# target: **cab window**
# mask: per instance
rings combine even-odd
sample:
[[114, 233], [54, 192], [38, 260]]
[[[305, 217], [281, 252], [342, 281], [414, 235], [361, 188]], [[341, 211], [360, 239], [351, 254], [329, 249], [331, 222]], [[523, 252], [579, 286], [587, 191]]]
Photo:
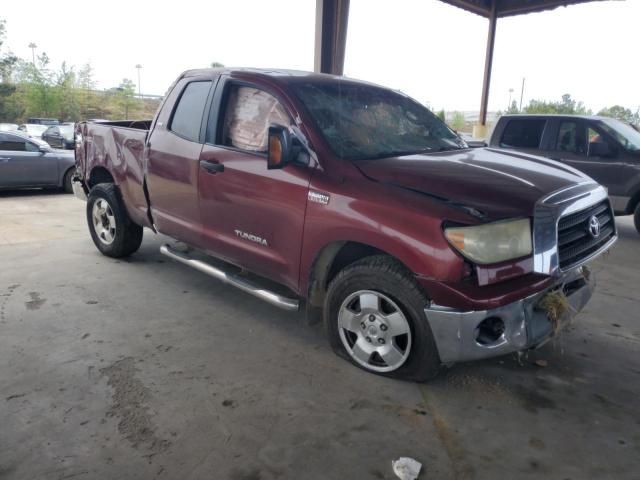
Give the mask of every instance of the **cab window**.
[[8, 151], [25, 152], [23, 151], [35, 152], [39, 151], [39, 147], [31, 142], [22, 138], [17, 136], [8, 135], [0, 136], [0, 151]]
[[267, 151], [268, 133], [269, 126], [273, 124], [288, 126], [292, 123], [287, 111], [274, 96], [264, 91], [252, 87], [236, 85], [231, 85], [227, 93], [221, 130], [219, 144], [251, 152], [263, 153]]
[[[587, 151], [587, 141], [586, 128], [581, 122], [571, 121], [563, 121], [560, 124], [556, 147], [557, 151], [572, 153], [582, 155], [586, 155]], [[593, 130], [589, 129], [590, 134]]]
[[542, 136], [546, 123], [546, 119], [509, 119], [502, 135], [500, 142], [500, 146], [504, 148], [522, 148], [535, 149], [540, 148]]
[[207, 99], [211, 85], [211, 81], [196, 81], [188, 84], [182, 94], [173, 114], [170, 124], [169, 129], [178, 135], [188, 140], [195, 142], [199, 141], [203, 115]]

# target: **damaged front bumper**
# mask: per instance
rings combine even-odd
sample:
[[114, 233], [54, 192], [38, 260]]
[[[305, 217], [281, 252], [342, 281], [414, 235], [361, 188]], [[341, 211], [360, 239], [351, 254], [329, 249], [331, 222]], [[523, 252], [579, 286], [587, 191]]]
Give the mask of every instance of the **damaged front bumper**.
[[[584, 307], [591, 297], [595, 286], [594, 278], [585, 267], [581, 267], [566, 274], [552, 286], [531, 296], [494, 309], [481, 311], [461, 311], [432, 304], [424, 310], [435, 340], [441, 361], [445, 364], [487, 358], [538, 347], [550, 339], [563, 327]], [[552, 321], [547, 312], [540, 304], [544, 297], [553, 292], [557, 292], [567, 299], [568, 304], [560, 317]]]

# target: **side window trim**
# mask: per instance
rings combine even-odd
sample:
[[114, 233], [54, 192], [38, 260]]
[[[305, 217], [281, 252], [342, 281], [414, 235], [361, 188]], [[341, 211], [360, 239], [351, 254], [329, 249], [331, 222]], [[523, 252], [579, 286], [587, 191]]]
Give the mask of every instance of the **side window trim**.
[[[172, 134], [187, 141], [199, 143], [203, 144], [202, 131], [202, 125], [204, 121], [208, 103], [215, 80], [208, 78], [194, 78], [194, 79], [186, 82], [180, 92], [172, 108], [167, 124], [166, 130]], [[203, 109], [203, 114], [200, 120], [200, 126], [198, 139], [194, 141], [192, 138], [188, 138], [173, 130], [173, 125], [174, 117], [182, 99], [188, 87], [194, 83], [209, 83], [209, 91], [207, 95]]]

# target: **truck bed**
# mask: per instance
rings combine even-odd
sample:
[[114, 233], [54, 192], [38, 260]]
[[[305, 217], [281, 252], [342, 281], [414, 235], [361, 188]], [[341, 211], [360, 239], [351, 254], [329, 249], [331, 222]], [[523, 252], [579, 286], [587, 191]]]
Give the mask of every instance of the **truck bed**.
[[121, 121], [94, 123], [83, 122], [78, 125], [76, 134], [82, 135], [83, 140], [82, 147], [76, 150], [76, 164], [81, 175], [91, 184], [99, 183], [100, 175], [106, 172], [110, 172], [122, 196], [130, 217], [136, 224], [151, 227], [148, 212], [148, 203], [145, 195], [144, 180], [144, 152], [146, 139], [152, 120], [142, 120], [140, 121]]

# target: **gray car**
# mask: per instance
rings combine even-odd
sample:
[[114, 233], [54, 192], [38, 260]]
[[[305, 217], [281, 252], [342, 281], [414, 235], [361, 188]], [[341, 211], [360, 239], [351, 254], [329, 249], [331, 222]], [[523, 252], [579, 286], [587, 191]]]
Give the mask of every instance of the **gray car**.
[[75, 169], [75, 158], [73, 152], [52, 149], [46, 142], [17, 133], [0, 132], [0, 189], [15, 189], [31, 187], [39, 187], [48, 188], [53, 187], [62, 188], [67, 192], [72, 192], [71, 180]]

